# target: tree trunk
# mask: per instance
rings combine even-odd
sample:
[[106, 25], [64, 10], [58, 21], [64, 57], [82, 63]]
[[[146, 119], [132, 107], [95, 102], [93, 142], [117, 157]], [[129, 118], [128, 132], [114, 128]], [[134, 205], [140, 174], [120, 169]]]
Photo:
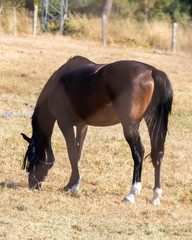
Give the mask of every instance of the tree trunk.
[[109, 18], [111, 12], [112, 4], [112, 0], [103, 0], [102, 11], [102, 15], [105, 14], [107, 19]]
[[29, 17], [31, 15], [33, 15], [34, 9], [34, 0], [26, 0], [25, 8], [28, 13]]

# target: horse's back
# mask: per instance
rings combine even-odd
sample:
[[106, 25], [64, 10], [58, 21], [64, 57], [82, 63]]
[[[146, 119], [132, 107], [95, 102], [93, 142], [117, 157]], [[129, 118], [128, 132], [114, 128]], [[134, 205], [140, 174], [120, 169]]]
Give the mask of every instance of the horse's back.
[[59, 76], [61, 76], [67, 73], [69, 73], [75, 71], [77, 69], [85, 67], [83, 66], [87, 66], [91, 65], [89, 66], [95, 65], [95, 63], [84, 57], [80, 56], [76, 56], [72, 58], [71, 58], [57, 70]]
[[59, 69], [59, 73], [57, 81], [51, 95], [53, 99], [54, 105], [59, 104], [60, 107], [54, 107], [59, 111], [67, 112], [74, 121], [83, 121], [89, 125], [103, 126], [112, 125], [118, 123], [123, 114], [127, 118], [139, 119], [144, 113], [151, 99], [154, 83], [151, 74], [152, 68], [148, 65], [132, 61], [121, 61], [106, 65], [102, 64], [96, 64], [86, 59], [77, 58], [67, 62], [63, 67]]

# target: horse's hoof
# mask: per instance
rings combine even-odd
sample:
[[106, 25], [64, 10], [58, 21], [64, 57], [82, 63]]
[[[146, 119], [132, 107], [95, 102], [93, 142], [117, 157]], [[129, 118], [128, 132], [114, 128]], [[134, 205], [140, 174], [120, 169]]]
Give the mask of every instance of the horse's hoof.
[[153, 196], [150, 202], [151, 204], [156, 205], [160, 205], [160, 201], [159, 197], [160, 197], [162, 193], [162, 189], [160, 188], [155, 188], [153, 192]]
[[79, 186], [81, 178], [79, 175], [79, 179], [75, 182], [77, 183], [71, 183], [71, 181], [64, 187], [64, 191], [66, 191], [66, 192], [70, 190], [71, 190], [72, 194], [73, 193], [79, 190]]
[[134, 204], [135, 204], [134, 194], [133, 196], [133, 194], [129, 194], [121, 201], [124, 202], [128, 202]]
[[63, 190], [66, 192], [70, 190], [69, 189], [66, 185]]
[[79, 189], [79, 184], [75, 184], [71, 189], [71, 192], [74, 193], [78, 191]]
[[160, 199], [159, 198], [155, 198], [153, 197], [150, 202], [152, 205], [160, 205]]

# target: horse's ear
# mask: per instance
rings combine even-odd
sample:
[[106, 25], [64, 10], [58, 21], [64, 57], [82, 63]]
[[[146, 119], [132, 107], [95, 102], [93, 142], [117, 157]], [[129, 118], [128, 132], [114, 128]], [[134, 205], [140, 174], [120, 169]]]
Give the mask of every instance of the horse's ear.
[[29, 143], [31, 143], [31, 138], [27, 137], [24, 133], [21, 133], [22, 137]]

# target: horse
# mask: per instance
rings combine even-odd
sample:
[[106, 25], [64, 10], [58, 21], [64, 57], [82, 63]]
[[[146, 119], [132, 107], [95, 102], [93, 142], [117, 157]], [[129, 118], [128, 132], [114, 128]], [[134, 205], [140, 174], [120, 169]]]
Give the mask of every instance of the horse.
[[24, 159], [22, 168], [29, 172], [28, 178], [29, 188], [40, 189], [42, 183], [45, 179], [55, 160], [51, 146], [51, 138], [54, 125], [56, 121], [66, 141], [67, 149], [72, 171], [68, 184], [64, 187], [64, 191], [69, 191], [74, 192], [78, 190], [81, 178], [79, 172], [78, 163], [80, 159], [83, 145], [89, 125], [106, 127], [120, 123], [122, 125], [124, 136], [130, 147], [134, 164], [133, 177], [131, 190], [122, 201], [126, 202], [135, 203], [135, 196], [140, 194], [141, 189], [141, 178], [144, 153], [145, 150], [140, 138], [139, 127], [143, 118], [146, 123], [150, 137], [151, 149], [151, 157], [155, 172], [155, 181], [151, 203], [155, 205], [160, 203], [160, 197], [162, 192], [160, 182], [160, 170], [162, 161], [164, 154], [164, 145], [168, 129], [168, 118], [171, 112], [173, 97], [173, 92], [171, 84], [166, 74], [154, 67], [144, 63], [136, 61], [126, 60], [119, 61], [108, 64], [97, 64], [82, 56], [75, 56], [69, 60], [57, 70], [52, 75], [48, 80], [38, 98], [32, 118], [32, 137], [30, 138], [22, 133], [23, 138], [29, 143]]

